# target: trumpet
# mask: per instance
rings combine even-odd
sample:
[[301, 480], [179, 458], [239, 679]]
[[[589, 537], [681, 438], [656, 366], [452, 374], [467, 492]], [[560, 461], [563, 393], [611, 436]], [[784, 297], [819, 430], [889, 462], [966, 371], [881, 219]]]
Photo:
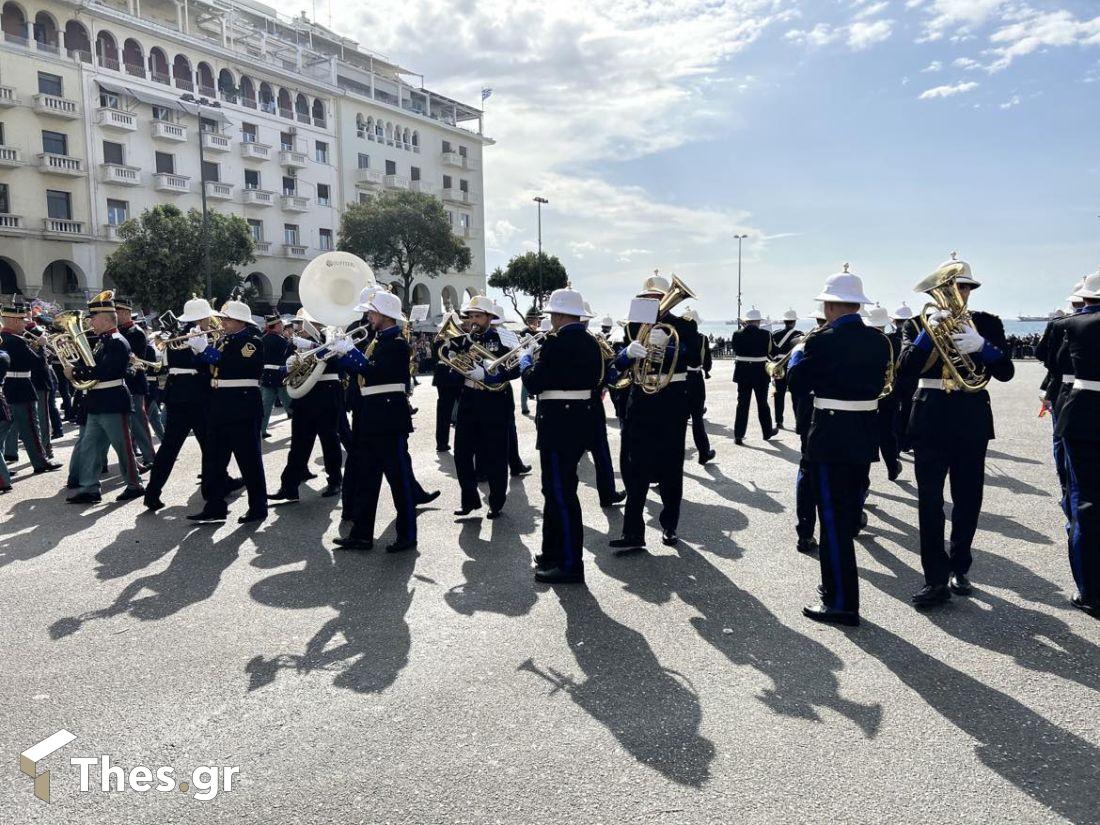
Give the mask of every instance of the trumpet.
[[213, 344], [225, 333], [217, 317], [210, 317], [211, 328], [206, 330], [195, 329], [185, 334], [167, 338], [154, 338], [153, 343], [157, 351], [172, 350], [181, 350], [187, 347], [191, 339], [204, 335], [208, 336]]
[[509, 371], [518, 367], [524, 350], [530, 347], [533, 355], [538, 352], [550, 333], [545, 331], [541, 331], [526, 336], [512, 349], [498, 357], [482, 363], [487, 372], [495, 372], [501, 369]]
[[131, 353], [129, 364], [131, 368], [136, 372], [154, 372], [160, 370], [163, 366], [159, 361], [150, 361], [142, 359], [135, 354]]

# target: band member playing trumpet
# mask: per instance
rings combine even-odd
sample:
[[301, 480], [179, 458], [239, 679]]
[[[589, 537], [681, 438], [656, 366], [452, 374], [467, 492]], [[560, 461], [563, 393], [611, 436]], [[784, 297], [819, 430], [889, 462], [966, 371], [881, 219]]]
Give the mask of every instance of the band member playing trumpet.
[[604, 361], [599, 343], [587, 331], [583, 318], [586, 313], [581, 293], [567, 288], [553, 291], [547, 305], [553, 332], [545, 338], [535, 362], [529, 349], [520, 358], [520, 369], [524, 385], [529, 393], [538, 397], [536, 421], [538, 449], [540, 453], [541, 483], [544, 500], [541, 553], [536, 558], [535, 580], [553, 584], [584, 582], [582, 551], [584, 526], [578, 494], [578, 464], [584, 453], [592, 447], [591, 434], [592, 406], [601, 402], [592, 393], [603, 385]]
[[6, 301], [0, 310], [3, 326], [0, 336], [0, 344], [8, 354], [10, 363], [4, 387], [12, 418], [11, 434], [4, 443], [6, 455], [10, 457], [14, 454], [11, 448], [16, 435], [22, 442], [35, 473], [42, 473], [61, 468], [60, 464], [47, 457], [39, 426], [38, 406], [38, 395], [32, 376], [45, 367], [38, 355], [24, 337], [27, 312], [27, 307], [13, 295], [12, 301]]
[[[968, 575], [972, 562], [971, 548], [981, 510], [988, 442], [995, 437], [989, 393], [983, 388], [990, 378], [1008, 382], [1015, 375], [1000, 318], [987, 312], [968, 312], [967, 303], [971, 292], [980, 286], [968, 264], [953, 256], [916, 288], [931, 293], [940, 309], [922, 317], [920, 334], [905, 341], [899, 367], [900, 375], [918, 377], [918, 387], [912, 406], [909, 435], [913, 445], [915, 473], [918, 488], [921, 559], [926, 584], [912, 599], [917, 608], [927, 608], [948, 602], [952, 594], [967, 595], [973, 591]], [[943, 488], [949, 479], [953, 504], [949, 553], [943, 539], [945, 523]], [[943, 323], [950, 334], [935, 331]], [[944, 361], [944, 350], [952, 363]]]
[[[795, 417], [795, 430], [800, 439], [801, 459], [796, 477], [795, 496], [797, 551], [806, 554], [818, 553], [819, 545], [815, 536], [817, 523], [816, 500], [814, 485], [806, 455], [806, 443], [813, 415], [813, 394], [807, 388], [797, 386], [790, 389], [792, 409]], [[814, 317], [817, 325], [810, 335], [824, 329], [827, 324], [823, 306], [817, 302]], [[788, 359], [793, 356], [798, 347], [797, 343]], [[800, 345], [809, 336], [801, 336]], [[782, 377], [786, 383], [786, 374]]]
[[844, 271], [830, 276], [817, 300], [822, 301], [827, 325], [797, 345], [788, 364], [787, 379], [794, 396], [813, 396], [813, 412], [802, 455], [814, 488], [821, 529], [820, 565], [821, 573], [820, 602], [803, 607], [803, 614], [814, 621], [852, 625], [859, 624], [858, 576], [853, 541], [859, 529], [870, 464], [878, 459], [877, 416], [878, 400], [893, 373], [890, 343], [880, 331], [863, 324], [858, 310], [869, 301], [863, 293], [862, 280], [845, 266]]
[[[691, 411], [690, 415], [692, 432], [698, 456], [698, 463], [704, 465], [716, 457], [716, 451], [712, 449], [705, 425], [706, 399], [706, 391], [705, 380], [709, 379], [712, 363], [709, 338], [704, 335], [699, 335], [700, 351], [700, 362], [698, 366], [689, 367], [687, 373]], [[682, 317], [698, 325], [700, 319], [698, 313], [693, 309], [686, 309]]]
[[[788, 355], [803, 338], [803, 333], [795, 328], [798, 318], [797, 313], [793, 308], [788, 310], [782, 315], [783, 324], [782, 328], [771, 333], [771, 356], [776, 359], [780, 359]], [[785, 402], [787, 391], [787, 385], [785, 372], [774, 379], [774, 394], [773, 401], [775, 417], [775, 425], [777, 429], [784, 429]]]
[[762, 317], [759, 311], [753, 308], [744, 314], [742, 327], [731, 336], [731, 345], [734, 353], [735, 365], [733, 379], [737, 386], [737, 396], [734, 435], [736, 444], [741, 445], [747, 432], [750, 403], [755, 395], [759, 420], [764, 440], [770, 440], [778, 433], [773, 428], [767, 395], [769, 380], [766, 364], [772, 352], [772, 340], [770, 334], [761, 327]]

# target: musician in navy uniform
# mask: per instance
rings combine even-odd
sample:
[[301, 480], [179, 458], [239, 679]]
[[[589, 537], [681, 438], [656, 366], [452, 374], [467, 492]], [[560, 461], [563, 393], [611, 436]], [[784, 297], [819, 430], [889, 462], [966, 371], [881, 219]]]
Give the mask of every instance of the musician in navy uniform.
[[442, 339], [436, 338], [432, 343], [433, 367], [432, 384], [437, 391], [435, 430], [436, 451], [443, 452], [450, 450], [450, 436], [456, 405], [464, 380], [462, 376], [453, 370], [438, 357], [443, 343]]
[[819, 601], [802, 608], [805, 616], [819, 622], [852, 625], [859, 624], [859, 592], [854, 540], [859, 528], [870, 465], [878, 459], [877, 417], [878, 400], [893, 370], [889, 343], [882, 332], [864, 324], [858, 311], [867, 301], [861, 278], [845, 269], [829, 277], [817, 300], [822, 301], [827, 324], [796, 347], [788, 364], [787, 377], [791, 391], [797, 396], [813, 395], [813, 412], [803, 454], [814, 488], [821, 529], [820, 563], [822, 580]]
[[[513, 390], [510, 382], [504, 382], [500, 391], [508, 396], [510, 403], [509, 437], [508, 446], [508, 461], [509, 472], [512, 477], [521, 477], [531, 472], [532, 467], [523, 463], [518, 446], [518, 434]], [[490, 322], [492, 329], [496, 330], [503, 327], [505, 314], [502, 305], [493, 302], [493, 311], [496, 315]], [[502, 352], [507, 349], [501, 344]]]
[[[616, 488], [614, 465], [611, 456], [607, 433], [607, 422], [603, 399], [603, 395], [606, 388], [603, 382], [592, 390], [589, 449], [593, 463], [600, 506], [604, 508], [615, 506], [625, 500], [627, 492]], [[597, 344], [605, 358], [605, 372], [617, 353], [608, 338], [612, 325], [610, 317], [606, 317], [602, 320], [600, 332], [594, 335], [607, 343], [606, 355], [604, 348]]]
[[[25, 331], [36, 340], [30, 350], [36, 356], [39, 362], [32, 371], [32, 382], [37, 392], [38, 400], [36, 411], [38, 418], [38, 427], [44, 454], [49, 461], [55, 460], [52, 441], [52, 422], [50, 412], [55, 391], [55, 378], [49, 364], [46, 342], [46, 332], [36, 321], [33, 315], [28, 313], [25, 324]], [[12, 446], [16, 447], [17, 441], [12, 438]]]
[[351, 516], [352, 526], [347, 537], [335, 539], [335, 544], [343, 550], [370, 550], [373, 546], [375, 516], [383, 475], [390, 489], [396, 512], [396, 539], [386, 549], [388, 553], [414, 549], [417, 543], [416, 508], [407, 438], [412, 429], [410, 410], [405, 393], [409, 375], [410, 348], [401, 333], [404, 321], [400, 297], [379, 289], [364, 307], [376, 336], [365, 352], [359, 352], [345, 336], [332, 345], [340, 356], [340, 365], [356, 378], [360, 400], [354, 414], [353, 427], [355, 462], [348, 462], [356, 474]]
[[1100, 279], [1100, 272], [1088, 276], [1074, 295], [1084, 301], [1083, 309], [1062, 321], [1061, 349], [1066, 351], [1075, 377], [1059, 412], [1055, 433], [1064, 444], [1070, 518], [1069, 537], [1069, 561], [1077, 592], [1071, 598], [1072, 604], [1095, 618], [1100, 618], [1100, 425]]
[[14, 296], [11, 301], [4, 302], [0, 310], [3, 326], [0, 332], [0, 343], [10, 359], [4, 390], [12, 418], [12, 423], [5, 443], [5, 455], [8, 461], [13, 460], [16, 438], [22, 440], [35, 474], [58, 469], [61, 465], [47, 456], [39, 427], [38, 402], [38, 393], [33, 380], [35, 375], [44, 369], [44, 363], [38, 354], [24, 338], [27, 310], [27, 306]]
[[[147, 403], [149, 390], [147, 376], [145, 370], [131, 368], [125, 379], [131, 400], [130, 427], [132, 439], [141, 458], [143, 472], [151, 466], [155, 457], [155, 453], [147, 410]], [[148, 341], [145, 331], [135, 323], [132, 314], [132, 302], [128, 297], [116, 296], [115, 301], [119, 331], [126, 339], [132, 354], [142, 360], [147, 360]]]
[[[671, 337], [662, 328], [650, 331], [649, 345], [655, 348], [664, 348], [666, 362], [675, 352], [677, 359], [675, 371], [666, 387], [655, 393], [647, 393], [637, 384], [631, 384], [626, 410], [626, 423], [622, 436], [627, 442], [624, 449], [623, 476], [627, 493], [622, 536], [609, 542], [617, 555], [645, 551], [644, 507], [651, 483], [658, 482], [662, 505], [659, 521], [662, 528], [662, 543], [672, 547], [679, 541], [677, 532], [681, 507], [686, 430], [690, 411], [687, 377], [688, 367], [700, 366], [700, 348], [696, 323], [666, 311], [658, 316], [657, 322], [672, 326], [678, 334], [678, 351], [673, 351]], [[609, 382], [614, 383], [619, 374], [633, 368], [631, 362], [647, 358], [647, 347], [637, 340], [638, 328], [632, 323], [626, 331], [632, 342], [617, 356]], [[669, 282], [658, 274], [647, 279], [638, 297], [660, 300], [670, 289]]]
[[63, 364], [66, 378], [71, 381], [97, 381], [85, 394], [85, 419], [78, 445], [70, 459], [75, 467], [79, 492], [66, 500], [72, 504], [89, 504], [101, 502], [100, 475], [106, 464], [108, 448], [112, 446], [119, 457], [126, 487], [117, 500], [126, 501], [144, 495], [132, 440], [130, 425], [131, 397], [125, 382], [131, 351], [128, 343], [117, 327], [118, 322], [112, 291], [104, 291], [89, 301], [90, 322], [97, 339], [93, 351], [95, 366]]
[[520, 358], [520, 367], [523, 383], [529, 393], [538, 397], [536, 418], [537, 448], [540, 454], [541, 486], [544, 499], [541, 552], [536, 558], [535, 580], [552, 584], [583, 583], [583, 520], [578, 494], [578, 464], [584, 453], [592, 447], [591, 434], [592, 406], [601, 402], [592, 392], [602, 387], [605, 371], [604, 358], [599, 344], [588, 332], [583, 319], [586, 313], [580, 293], [568, 288], [553, 291], [547, 305], [553, 330], [544, 340], [536, 361], [528, 348]]
[[[911, 447], [908, 432], [913, 397], [916, 391], [917, 378], [911, 376], [901, 375], [900, 368], [895, 378], [894, 396], [897, 404], [894, 421], [894, 432], [899, 452], [911, 452]], [[895, 345], [895, 358], [899, 360], [906, 335], [906, 328], [913, 329], [912, 335], [914, 339], [919, 333], [913, 310], [904, 302], [889, 315], [894, 327], [892, 341]]]
[[[4, 443], [13, 422], [11, 411], [7, 403], [4, 391], [4, 381], [11, 363], [9, 354], [4, 349], [0, 347], [0, 444]], [[0, 494], [10, 492], [12, 488], [12, 479], [10, 471], [1, 452], [0, 455]]]
[[[796, 311], [789, 308], [783, 315], [783, 327], [771, 333], [772, 346], [771, 351], [771, 359], [776, 360], [781, 359], [793, 350], [803, 337], [803, 333], [795, 328], [798, 318]], [[773, 401], [775, 418], [775, 425], [777, 429], [784, 429], [785, 403], [788, 388], [785, 376], [774, 381], [774, 397]]]
[[[687, 377], [690, 401], [690, 416], [693, 439], [697, 452], [698, 464], [705, 465], [716, 457], [716, 451], [712, 449], [705, 425], [706, 399], [706, 391], [705, 380], [709, 380], [712, 367], [712, 359], [709, 338], [701, 333], [698, 337], [700, 347], [699, 364], [688, 368]], [[700, 317], [694, 308], [685, 310], [682, 316], [699, 326]]]
[[211, 388], [207, 436], [202, 459], [202, 492], [206, 503], [201, 512], [188, 516], [189, 520], [204, 522], [224, 521], [228, 513], [226, 498], [230, 487], [227, 469], [231, 457], [235, 458], [247, 490], [248, 510], [237, 519], [239, 523], [260, 523], [267, 517], [267, 494], [260, 439], [263, 410], [260, 394], [260, 381], [264, 371], [263, 342], [254, 325], [250, 308], [242, 301], [229, 299], [216, 314], [225, 332], [215, 345], [204, 335], [195, 336], [188, 342], [198, 361], [211, 367]]
[[768, 404], [767, 392], [770, 380], [765, 366], [772, 352], [772, 340], [770, 334], [761, 327], [762, 318], [759, 311], [752, 307], [743, 318], [744, 325], [731, 336], [731, 347], [734, 353], [735, 365], [733, 379], [737, 386], [737, 396], [734, 435], [736, 444], [741, 445], [747, 432], [750, 403], [755, 395], [759, 421], [764, 441], [771, 440], [778, 432], [773, 428], [770, 408]]
[[[966, 595], [973, 591], [968, 575], [972, 562], [971, 548], [983, 500], [986, 448], [995, 435], [989, 393], [985, 390], [969, 392], [951, 388], [949, 375], [927, 331], [923, 330], [914, 338], [907, 327], [898, 373], [919, 379], [912, 407], [909, 432], [914, 451], [914, 466], [918, 490], [921, 560], [926, 584], [912, 599], [917, 608], [929, 608], [949, 601], [952, 593]], [[984, 312], [972, 312], [973, 325], [952, 336], [955, 349], [970, 356], [984, 373], [995, 380], [1009, 381], [1015, 372], [1000, 317]], [[964, 303], [979, 285], [967, 263], [957, 260], [955, 255], [940, 268], [952, 267], [956, 274], [956, 282]], [[949, 479], [953, 503], [949, 553], [945, 548], [944, 534], [945, 521], [943, 487]], [[929, 324], [938, 324], [944, 310], [931, 314]]]
[[[792, 410], [795, 417], [795, 432], [799, 436], [801, 456], [796, 477], [795, 496], [797, 551], [809, 555], [819, 551], [819, 545], [815, 535], [817, 527], [817, 498], [814, 491], [814, 485], [806, 455], [806, 442], [813, 416], [813, 393], [797, 384], [794, 388], [788, 387], [791, 397]], [[819, 303], [815, 312], [816, 326], [811, 335], [826, 328], [826, 319], [823, 307]], [[808, 336], [803, 335], [799, 343], [803, 343]]]
[[269, 423], [277, 397], [288, 417], [292, 415], [291, 400], [283, 383], [286, 362], [294, 350], [294, 345], [283, 333], [283, 324], [281, 316], [277, 314], [270, 314], [265, 317], [265, 331], [262, 337], [262, 359], [263, 371], [261, 379], [260, 393], [262, 400], [262, 412], [261, 433], [263, 438], [270, 438]]
[[[193, 433], [201, 451], [205, 452], [210, 402], [210, 369], [189, 346], [167, 348], [167, 380], [164, 395], [167, 418], [165, 431], [150, 473], [144, 500], [145, 507], [154, 512], [163, 507], [160, 495], [174, 467], [180, 451], [188, 436]], [[186, 302], [182, 313], [178, 318], [181, 324], [196, 324], [191, 333], [201, 334], [211, 328], [212, 309], [206, 300], [196, 296]]]
[[[902, 467], [899, 458], [899, 447], [895, 424], [898, 406], [897, 387], [895, 386], [891, 393], [879, 400], [878, 418], [880, 455], [886, 467], [889, 480], [894, 481], [899, 477]], [[877, 304], [869, 312], [868, 325], [884, 332], [891, 345], [896, 375], [896, 364], [901, 352], [902, 336], [893, 325], [888, 311]]]

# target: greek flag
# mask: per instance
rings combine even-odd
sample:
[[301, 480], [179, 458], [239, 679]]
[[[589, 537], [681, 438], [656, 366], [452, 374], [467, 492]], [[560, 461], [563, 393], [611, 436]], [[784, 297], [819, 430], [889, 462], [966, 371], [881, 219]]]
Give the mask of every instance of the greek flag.
[[493, 89], [488, 87], [481, 90], [481, 99], [483, 102], [489, 98], [492, 95]]

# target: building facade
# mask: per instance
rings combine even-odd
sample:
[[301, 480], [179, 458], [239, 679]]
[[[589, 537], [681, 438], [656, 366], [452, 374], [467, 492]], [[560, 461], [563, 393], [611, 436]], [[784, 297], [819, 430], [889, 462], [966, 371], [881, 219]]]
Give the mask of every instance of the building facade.
[[89, 293], [113, 286], [102, 279], [106, 260], [117, 244], [117, 225], [161, 202], [199, 210], [205, 193], [208, 209], [238, 214], [248, 221], [256, 244], [256, 261], [241, 272], [260, 294], [260, 308], [296, 309], [298, 276], [310, 258], [335, 247], [342, 208], [386, 189], [413, 189], [441, 198], [455, 231], [472, 249], [471, 269], [413, 283], [412, 302], [430, 304], [432, 317], [485, 285], [482, 148], [492, 142], [482, 135], [480, 111], [421, 88], [408, 71], [305, 19], [286, 19], [271, 8], [242, 0], [103, 0], [99, 2], [7, 0], [2, 5], [0, 53], [0, 294], [16, 292], [79, 307]]

